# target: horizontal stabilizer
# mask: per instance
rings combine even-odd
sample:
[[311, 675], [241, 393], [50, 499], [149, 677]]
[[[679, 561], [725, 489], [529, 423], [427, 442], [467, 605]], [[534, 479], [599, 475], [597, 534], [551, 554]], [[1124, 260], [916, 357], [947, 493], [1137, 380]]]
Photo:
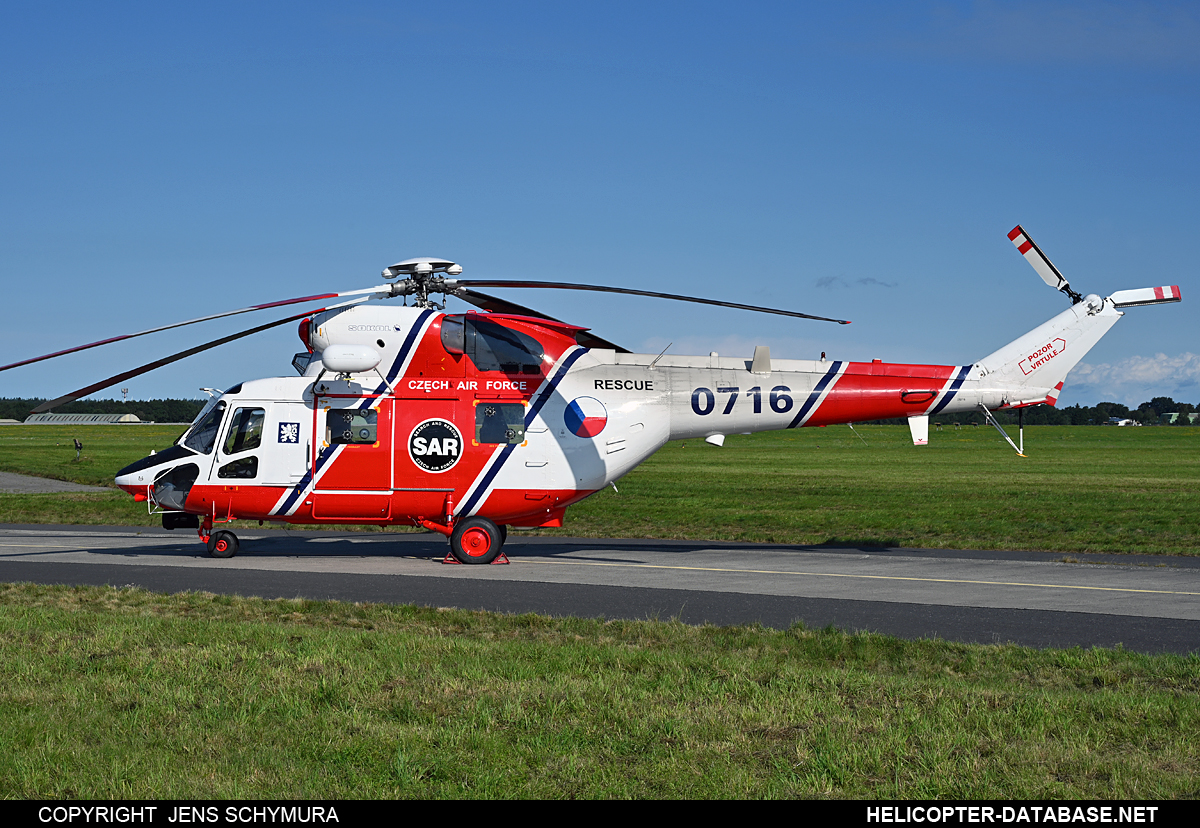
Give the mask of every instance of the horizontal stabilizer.
[[1113, 293], [1110, 298], [1116, 308], [1120, 308], [1177, 302], [1181, 301], [1181, 295], [1179, 286], [1166, 286], [1160, 287], [1125, 290]]

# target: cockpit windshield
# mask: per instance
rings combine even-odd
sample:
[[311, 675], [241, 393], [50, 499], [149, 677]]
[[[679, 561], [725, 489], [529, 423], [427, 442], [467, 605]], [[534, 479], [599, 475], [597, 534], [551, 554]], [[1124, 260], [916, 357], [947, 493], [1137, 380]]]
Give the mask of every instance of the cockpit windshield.
[[214, 396], [208, 400], [197, 415], [193, 420], [189, 429], [206, 418], [209, 413], [216, 405], [220, 398]]
[[224, 399], [214, 402], [211, 408], [207, 406], [188, 433], [184, 440], [182, 445], [201, 454], [210, 454], [214, 447], [226, 407]]

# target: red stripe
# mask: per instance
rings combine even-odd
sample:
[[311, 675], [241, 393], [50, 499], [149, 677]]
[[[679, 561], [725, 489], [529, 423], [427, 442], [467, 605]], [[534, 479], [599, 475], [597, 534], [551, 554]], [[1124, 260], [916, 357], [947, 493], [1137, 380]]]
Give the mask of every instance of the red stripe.
[[1031, 241], [1027, 240], [1019, 246], [1019, 252], [1023, 255], [1031, 249], [1033, 245]]
[[1181, 295], [1179, 287], [1177, 286], [1170, 286], [1173, 293], [1174, 298], [1181, 299]]
[[879, 363], [850, 363], [845, 373], [831, 385], [828, 395], [814, 411], [805, 425], [816, 426], [913, 415], [913, 404], [903, 402], [902, 392], [913, 387], [921, 388], [942, 387], [961, 366], [944, 366]]
[[1154, 287], [1154, 292], [1156, 299], [1164, 299], [1164, 293], [1162, 287]]
[[1023, 228], [1019, 225], [1012, 229], [1008, 234], [1008, 239], [1015, 241], [1016, 238], [1024, 233]]

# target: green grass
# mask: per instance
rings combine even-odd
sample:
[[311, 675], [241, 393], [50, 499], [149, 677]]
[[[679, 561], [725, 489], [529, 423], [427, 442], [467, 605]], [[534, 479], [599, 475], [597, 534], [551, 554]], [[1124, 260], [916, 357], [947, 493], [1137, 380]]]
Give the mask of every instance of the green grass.
[[1026, 458], [1018, 457], [991, 427], [934, 432], [927, 447], [914, 447], [905, 426], [857, 426], [861, 439], [846, 426], [729, 437], [720, 450], [696, 440], [670, 444], [618, 485], [620, 492], [602, 491], [572, 512], [564, 533], [584, 535], [744, 540], [789, 543], [1192, 555], [1200, 549], [1200, 428], [1137, 428], [1046, 426], [1025, 429]]
[[[801, 544], [888, 545], [941, 548], [1024, 549], [1063, 552], [1195, 554], [1200, 547], [1200, 428], [1173, 427], [1141, 428], [1042, 426], [1026, 428], [1027, 457], [1020, 458], [987, 427], [932, 432], [930, 446], [913, 447], [904, 426], [859, 426], [857, 435], [844, 426], [729, 437], [720, 450], [698, 440], [669, 444], [618, 483], [619, 493], [606, 489], [568, 511], [565, 528], [541, 532], [600, 537], [646, 537], [760, 541]], [[0, 469], [95, 484], [109, 484], [118, 468], [174, 441], [179, 427], [88, 427], [11, 426], [0, 428]], [[0, 522], [154, 525], [159, 521], [128, 496], [115, 491], [111, 494], [0, 495]], [[86, 444], [82, 462], [75, 463], [69, 440], [77, 432]]]
[[826, 630], [692, 627], [670, 622], [614, 622], [301, 601], [270, 601], [195, 594], [160, 596], [137, 589], [0, 586], [0, 796], [21, 798], [264, 797], [671, 797], [1156, 798], [1200, 795], [1200, 658], [1143, 655], [1116, 650], [1043, 650], [894, 639]]

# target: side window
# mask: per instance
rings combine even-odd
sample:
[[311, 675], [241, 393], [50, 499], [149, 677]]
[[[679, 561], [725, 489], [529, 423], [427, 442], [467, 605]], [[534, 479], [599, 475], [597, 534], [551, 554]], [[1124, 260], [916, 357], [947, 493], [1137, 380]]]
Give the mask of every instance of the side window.
[[258, 459], [255, 455], [241, 458], [220, 467], [217, 474], [218, 478], [253, 479], [257, 476]]
[[525, 428], [524, 424], [525, 406], [521, 404], [479, 402], [475, 407], [475, 441], [479, 444], [522, 444], [525, 440]]
[[377, 440], [377, 411], [370, 409], [332, 409], [327, 412], [326, 442], [331, 445], [346, 444], [374, 444]]
[[232, 417], [228, 435], [223, 448], [223, 453], [229, 455], [257, 448], [261, 445], [263, 425], [266, 410], [262, 408], [237, 408]]

